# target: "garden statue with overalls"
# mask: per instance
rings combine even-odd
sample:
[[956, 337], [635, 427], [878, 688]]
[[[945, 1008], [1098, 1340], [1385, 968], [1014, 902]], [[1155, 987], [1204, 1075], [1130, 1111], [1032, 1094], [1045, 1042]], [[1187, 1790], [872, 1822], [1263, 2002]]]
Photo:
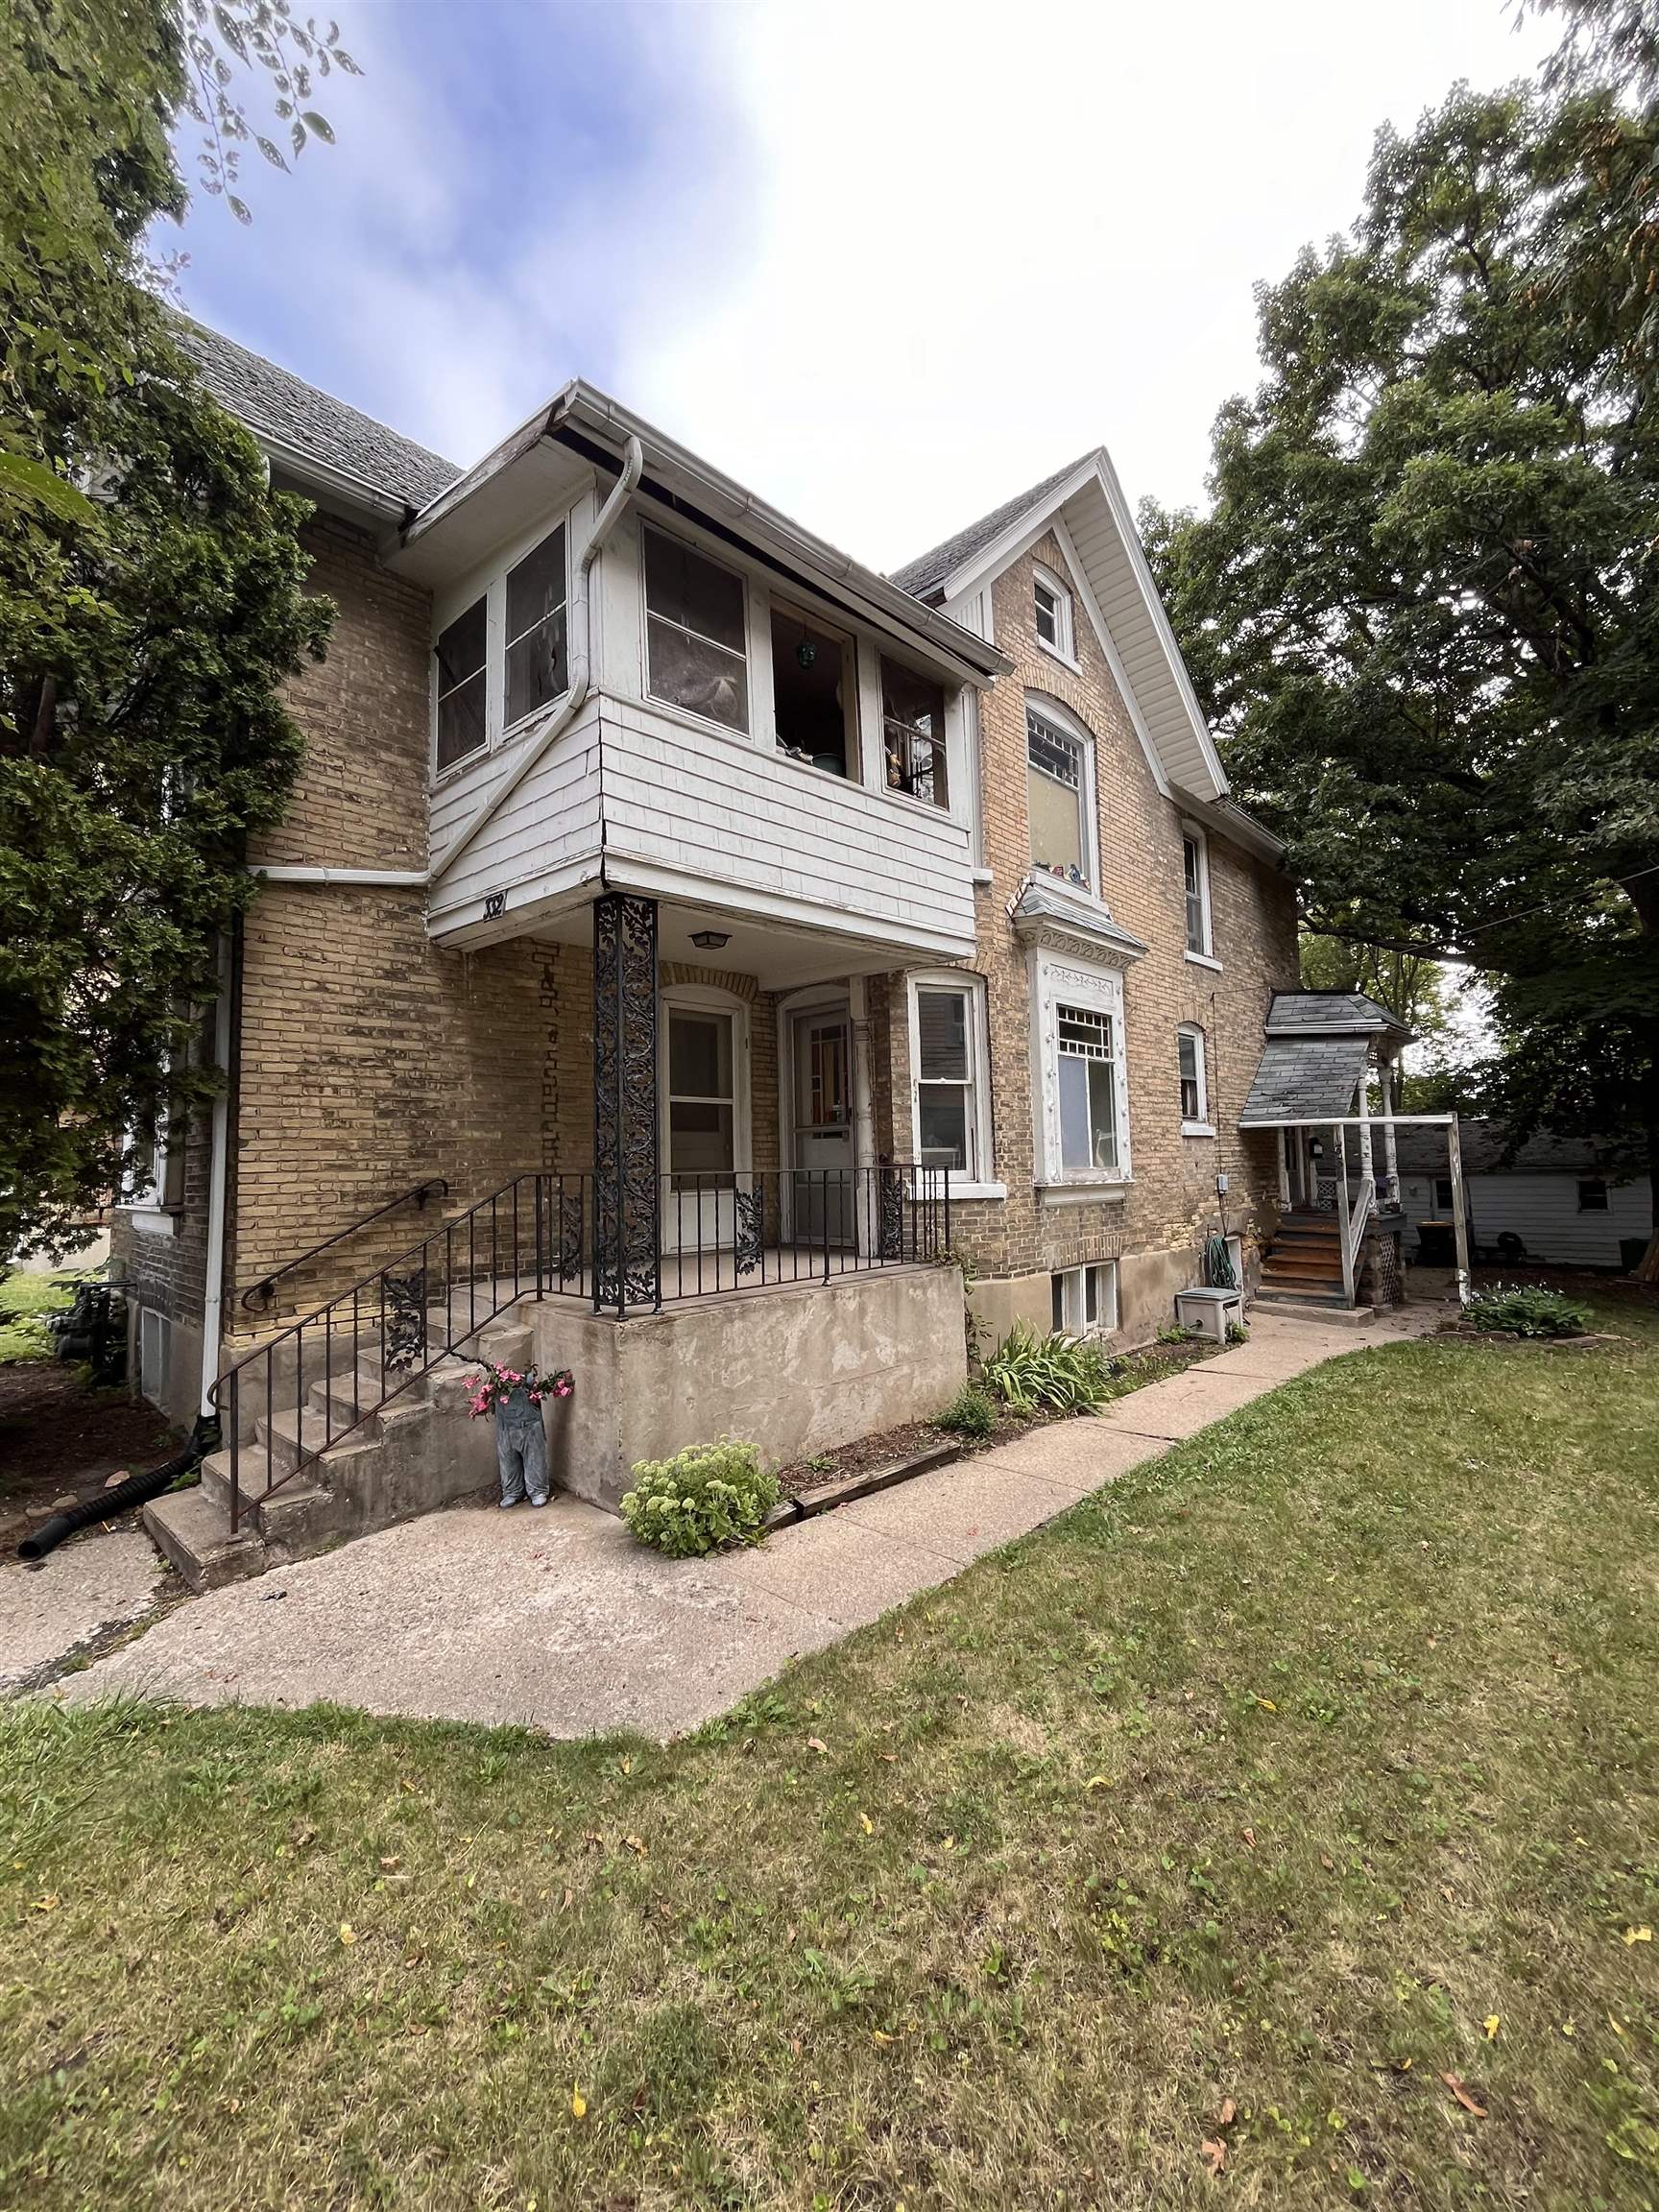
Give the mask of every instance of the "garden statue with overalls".
[[533, 1507], [546, 1506], [550, 1493], [542, 1406], [546, 1398], [564, 1399], [573, 1392], [573, 1377], [569, 1369], [540, 1370], [533, 1364], [520, 1371], [486, 1361], [478, 1375], [469, 1379], [469, 1414], [475, 1418], [494, 1412], [501, 1509], [512, 1508], [527, 1496]]

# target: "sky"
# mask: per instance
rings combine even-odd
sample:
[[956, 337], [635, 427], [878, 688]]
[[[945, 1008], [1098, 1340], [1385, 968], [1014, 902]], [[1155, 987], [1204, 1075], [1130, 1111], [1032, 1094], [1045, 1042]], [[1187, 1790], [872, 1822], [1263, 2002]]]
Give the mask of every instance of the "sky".
[[583, 375], [796, 518], [873, 566], [890, 568], [1095, 445], [1107, 445], [1131, 498], [1202, 504], [1212, 422], [1224, 400], [1256, 382], [1254, 285], [1354, 220], [1377, 127], [1409, 124], [1460, 78], [1484, 87], [1529, 73], [1553, 36], [1499, 0], [1190, 0], [1188, 4], [825, 4], [825, 0], [330, 0], [343, 40], [364, 72], [314, 87], [336, 142], [311, 144], [285, 178], [252, 156], [242, 174], [252, 228], [199, 192], [180, 237], [184, 302], [201, 319], [463, 465], [476, 459], [572, 374]]

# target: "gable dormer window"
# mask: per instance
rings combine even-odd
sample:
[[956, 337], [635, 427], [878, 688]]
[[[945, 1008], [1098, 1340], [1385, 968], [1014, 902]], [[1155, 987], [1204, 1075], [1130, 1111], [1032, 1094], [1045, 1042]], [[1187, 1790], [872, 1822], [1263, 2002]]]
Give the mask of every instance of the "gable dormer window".
[[1038, 643], [1057, 657], [1072, 664], [1075, 661], [1072, 595], [1056, 575], [1046, 568], [1036, 566], [1033, 572], [1034, 616]]
[[1093, 888], [1092, 785], [1091, 747], [1082, 729], [1061, 719], [1058, 708], [1027, 704], [1027, 793], [1031, 856], [1034, 868], [1086, 890]]
[[563, 522], [507, 573], [505, 591], [506, 616], [503, 729], [507, 730], [560, 696], [566, 687], [566, 613], [565, 534]]

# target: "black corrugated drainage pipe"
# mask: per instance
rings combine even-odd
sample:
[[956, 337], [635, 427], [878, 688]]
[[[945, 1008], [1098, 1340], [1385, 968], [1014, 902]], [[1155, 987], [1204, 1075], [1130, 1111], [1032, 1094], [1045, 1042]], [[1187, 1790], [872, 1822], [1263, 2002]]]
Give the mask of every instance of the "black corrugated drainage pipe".
[[86, 1525], [114, 1517], [159, 1495], [198, 1465], [204, 1453], [218, 1448], [218, 1423], [199, 1416], [188, 1444], [180, 1455], [156, 1469], [129, 1477], [125, 1481], [51, 1518], [18, 1545], [18, 1558], [26, 1564], [38, 1567], [58, 1545]]

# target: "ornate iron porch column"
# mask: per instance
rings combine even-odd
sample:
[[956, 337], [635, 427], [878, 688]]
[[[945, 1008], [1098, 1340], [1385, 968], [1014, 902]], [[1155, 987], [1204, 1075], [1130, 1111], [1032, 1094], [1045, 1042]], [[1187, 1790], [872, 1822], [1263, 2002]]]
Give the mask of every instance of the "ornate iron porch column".
[[658, 910], [656, 901], [609, 892], [594, 903], [594, 1310], [617, 1312], [661, 1306], [658, 1060]]

